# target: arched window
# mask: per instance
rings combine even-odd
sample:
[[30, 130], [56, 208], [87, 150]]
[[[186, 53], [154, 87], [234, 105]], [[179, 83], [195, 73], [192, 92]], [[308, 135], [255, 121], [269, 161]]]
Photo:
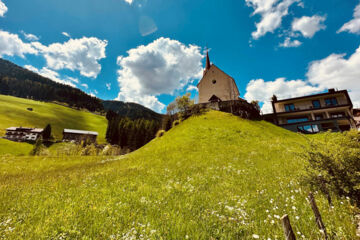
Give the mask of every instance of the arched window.
[[211, 81], [213, 82], [211, 83], [216, 84], [216, 80], [215, 79]]

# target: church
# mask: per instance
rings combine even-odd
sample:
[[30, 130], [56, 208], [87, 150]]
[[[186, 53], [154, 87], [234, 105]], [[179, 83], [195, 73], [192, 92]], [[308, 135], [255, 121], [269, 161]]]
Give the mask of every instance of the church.
[[203, 76], [197, 86], [199, 93], [199, 99], [198, 103], [219, 102], [227, 101], [240, 100], [240, 93], [234, 79], [219, 68], [213, 64], [211, 64], [208, 52], [207, 51], [206, 62], [206, 66], [204, 71]]

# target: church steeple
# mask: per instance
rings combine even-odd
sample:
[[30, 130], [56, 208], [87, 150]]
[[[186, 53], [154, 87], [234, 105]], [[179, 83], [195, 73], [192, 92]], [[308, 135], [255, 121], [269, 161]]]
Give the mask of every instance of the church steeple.
[[209, 54], [207, 50], [206, 64], [206, 70], [209, 70], [211, 66], [210, 61]]
[[204, 76], [206, 74], [207, 70], [209, 70], [211, 66], [209, 55], [208, 50], [207, 53], [206, 60], [206, 64], [203, 74]]

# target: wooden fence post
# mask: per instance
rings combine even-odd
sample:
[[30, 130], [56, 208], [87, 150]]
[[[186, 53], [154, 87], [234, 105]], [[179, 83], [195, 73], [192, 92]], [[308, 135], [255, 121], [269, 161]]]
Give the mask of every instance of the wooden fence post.
[[324, 235], [324, 239], [327, 240], [328, 238], [328, 237], [324, 223], [323, 223], [321, 215], [318, 208], [314, 197], [312, 193], [313, 192], [310, 192], [308, 198], [312, 209], [315, 216], [315, 220], [318, 227], [323, 234]]
[[284, 215], [281, 219], [282, 224], [285, 237], [285, 240], [296, 240], [296, 238], [292, 228], [290, 222], [288, 215]]

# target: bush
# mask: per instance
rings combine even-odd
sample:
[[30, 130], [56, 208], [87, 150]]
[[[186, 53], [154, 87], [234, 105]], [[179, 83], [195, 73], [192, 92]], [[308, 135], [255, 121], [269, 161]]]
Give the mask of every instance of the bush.
[[161, 137], [165, 134], [165, 130], [159, 130], [156, 135], [156, 138], [160, 138]]
[[172, 127], [174, 127], [180, 124], [180, 120], [175, 120], [173, 123]]
[[338, 133], [331, 133], [329, 132], [322, 136], [323, 138], [312, 141], [302, 156], [307, 160], [308, 164], [306, 169], [305, 180], [306, 182], [311, 184], [312, 187], [328, 195], [331, 193], [341, 197], [349, 197], [353, 204], [360, 206], [360, 134], [356, 131], [348, 131], [350, 132]]

